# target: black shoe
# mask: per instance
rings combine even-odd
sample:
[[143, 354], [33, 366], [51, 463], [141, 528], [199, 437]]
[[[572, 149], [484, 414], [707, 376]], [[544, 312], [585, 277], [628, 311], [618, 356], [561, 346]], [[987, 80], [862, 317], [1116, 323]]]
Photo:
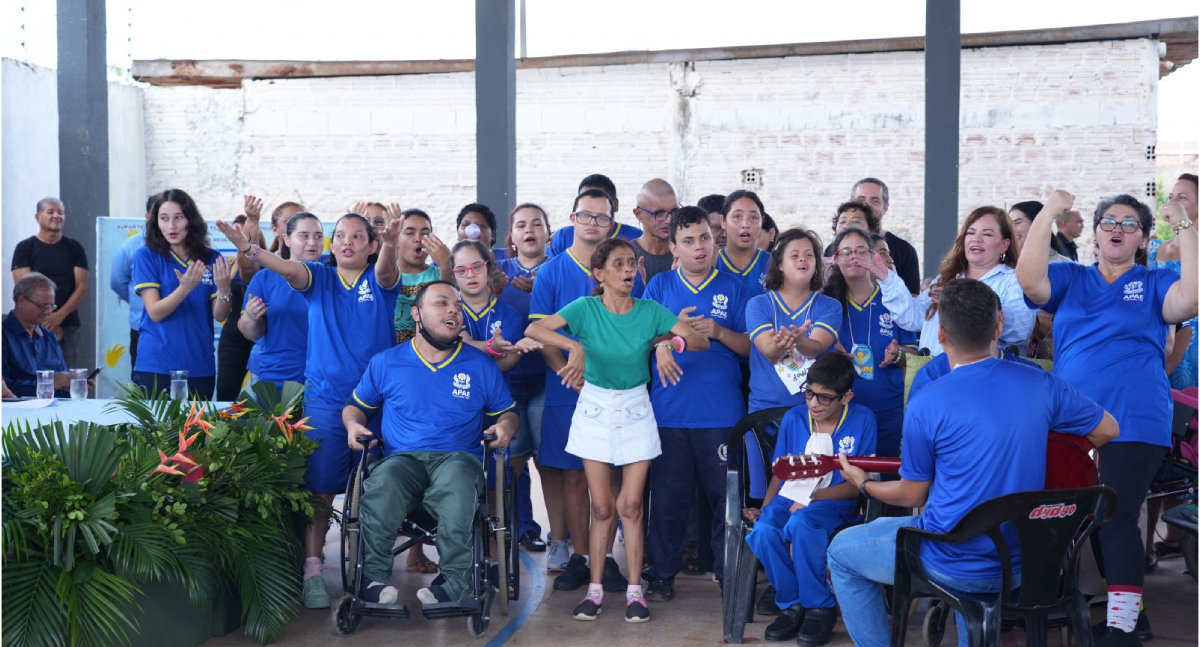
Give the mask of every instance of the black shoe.
[[1147, 574], [1152, 573], [1157, 570], [1158, 565], [1159, 557], [1155, 555], [1146, 555], [1145, 560], [1145, 568], [1144, 572]]
[[829, 642], [834, 627], [836, 623], [836, 607], [824, 608], [806, 609], [804, 613], [804, 620], [797, 639], [799, 644], [811, 647], [819, 647]]
[[1095, 644], [1098, 647], [1141, 647], [1141, 643], [1134, 633], [1124, 632], [1113, 627], [1107, 627], [1104, 633]]
[[775, 602], [776, 592], [773, 586], [768, 585], [755, 607], [755, 613], [762, 616], [774, 616], [779, 615], [781, 611]]
[[799, 632], [805, 616], [805, 609], [798, 604], [780, 611], [778, 617], [765, 629], [764, 638], [769, 641], [786, 641], [795, 638]]
[[1180, 547], [1177, 543], [1173, 545], [1165, 542], [1154, 542], [1154, 548], [1156, 553], [1159, 558], [1164, 558], [1174, 555], [1178, 555], [1182, 552]]
[[590, 597], [585, 597], [575, 608], [572, 613], [573, 618], [577, 620], [588, 621], [594, 621], [602, 611], [602, 606], [598, 604]]
[[590, 578], [590, 573], [588, 564], [584, 557], [575, 553], [570, 558], [566, 568], [563, 573], [556, 577], [554, 581], [554, 590], [569, 591], [577, 590], [589, 582]]
[[674, 593], [674, 583], [672, 577], [667, 579], [649, 580], [645, 592], [645, 597], [648, 601], [665, 602], [672, 600]]
[[523, 534], [520, 539], [520, 545], [527, 552], [545, 552], [547, 548], [546, 542], [541, 539], [537, 532], [530, 530]]
[[628, 580], [621, 573], [615, 559], [611, 557], [606, 557], [602, 577], [602, 584], [604, 592], [625, 592], [628, 587]]
[[1153, 640], [1155, 636], [1151, 628], [1150, 622], [1146, 613], [1143, 608], [1139, 613], [1138, 619], [1135, 628], [1135, 634], [1138, 640], [1144, 642], [1148, 642]]

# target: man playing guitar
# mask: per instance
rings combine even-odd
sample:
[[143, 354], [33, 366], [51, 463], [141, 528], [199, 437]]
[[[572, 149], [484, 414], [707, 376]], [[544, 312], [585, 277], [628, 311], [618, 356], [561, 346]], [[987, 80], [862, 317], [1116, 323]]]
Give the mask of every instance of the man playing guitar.
[[[1048, 372], [996, 359], [991, 349], [1001, 333], [1000, 301], [988, 286], [973, 279], [957, 279], [947, 284], [940, 297], [938, 338], [950, 360], [951, 372], [910, 400], [905, 414], [900, 481], [871, 482], [866, 472], [843, 461], [842, 476], [865, 494], [890, 505], [925, 508], [915, 517], [888, 517], [847, 529], [836, 536], [829, 549], [828, 562], [844, 622], [855, 644], [868, 647], [889, 645], [889, 626], [880, 585], [894, 582], [895, 537], [899, 527], [914, 526], [935, 532], [948, 532], [977, 504], [1007, 494], [1044, 488], [1048, 429], [1086, 438], [1097, 447], [1118, 436], [1118, 425], [1111, 415]], [[922, 554], [928, 576], [949, 589], [977, 593], [995, 592], [1000, 586], [1000, 564], [989, 539], [983, 538], [958, 545], [926, 544]], [[1013, 554], [1014, 586], [1019, 586], [1019, 555]], [[966, 645], [965, 622], [958, 621], [960, 645]], [[1015, 534], [1009, 533], [1009, 544], [1015, 547]]]

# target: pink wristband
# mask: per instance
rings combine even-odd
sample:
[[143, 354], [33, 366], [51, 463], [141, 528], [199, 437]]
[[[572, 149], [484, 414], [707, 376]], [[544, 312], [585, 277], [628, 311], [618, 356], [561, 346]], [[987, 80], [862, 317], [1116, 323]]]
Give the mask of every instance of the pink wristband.
[[490, 338], [485, 345], [485, 350], [491, 355], [495, 357], [503, 357], [504, 353], [496, 351], [492, 346], [492, 341]]
[[686, 343], [685, 339], [677, 335], [672, 337], [671, 341], [678, 341], [680, 346], [678, 351], [675, 352], [681, 353], [686, 350]]

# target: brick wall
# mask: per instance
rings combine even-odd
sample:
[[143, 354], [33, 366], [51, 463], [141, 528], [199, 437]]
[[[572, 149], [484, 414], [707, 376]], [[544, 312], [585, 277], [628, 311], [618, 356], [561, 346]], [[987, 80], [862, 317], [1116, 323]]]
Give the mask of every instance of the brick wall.
[[[743, 169], [762, 169], [761, 196], [781, 226], [806, 225], [828, 238], [830, 217], [857, 177], [874, 174], [890, 183], [892, 205], [885, 224], [921, 249], [923, 206], [924, 54], [902, 52], [709, 62], [518, 70], [518, 199], [540, 202], [551, 212], [555, 226], [564, 224], [577, 181], [590, 172], [604, 172], [613, 178], [624, 201], [619, 218], [628, 221], [639, 184], [655, 175], [672, 181], [686, 204], [708, 193], [740, 189]], [[145, 97], [148, 187], [177, 186], [191, 191], [207, 214], [236, 214], [245, 190], [263, 195], [270, 204], [294, 198], [331, 219], [358, 199], [394, 200], [431, 211], [439, 233], [449, 234], [457, 209], [475, 198], [473, 76], [468, 73], [409, 76], [247, 81], [239, 91], [198, 88], [148, 88]], [[1155, 142], [1158, 79], [1156, 43], [1148, 40], [968, 50], [963, 52], [959, 217], [982, 204], [1002, 205], [1045, 196], [1056, 186], [1071, 189], [1086, 211], [1103, 195], [1126, 191], [1142, 198], [1156, 171], [1144, 150]]]

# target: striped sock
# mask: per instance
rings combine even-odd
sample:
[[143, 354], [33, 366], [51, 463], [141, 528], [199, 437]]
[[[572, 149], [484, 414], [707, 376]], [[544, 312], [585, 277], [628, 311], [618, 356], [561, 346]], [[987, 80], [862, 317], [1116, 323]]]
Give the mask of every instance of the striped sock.
[[1107, 626], [1116, 628], [1127, 633], [1133, 632], [1137, 622], [1143, 591], [1142, 587], [1128, 586], [1108, 586]]

